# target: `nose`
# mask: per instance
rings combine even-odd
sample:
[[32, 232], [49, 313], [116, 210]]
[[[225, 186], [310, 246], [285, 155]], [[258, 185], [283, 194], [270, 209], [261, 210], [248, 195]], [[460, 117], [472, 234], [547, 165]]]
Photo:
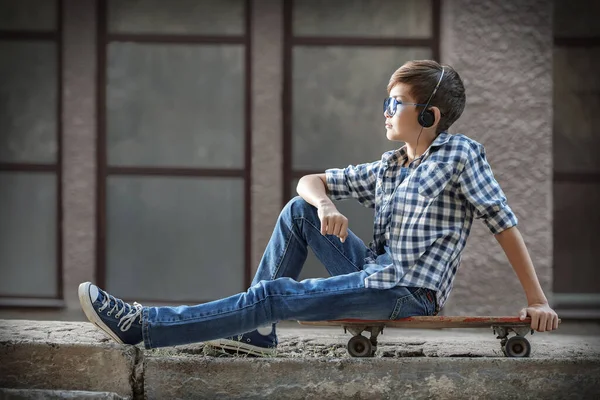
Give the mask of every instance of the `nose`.
[[386, 107], [384, 110], [384, 114], [383, 112], [385, 118], [391, 118], [391, 115], [389, 115], [388, 110]]

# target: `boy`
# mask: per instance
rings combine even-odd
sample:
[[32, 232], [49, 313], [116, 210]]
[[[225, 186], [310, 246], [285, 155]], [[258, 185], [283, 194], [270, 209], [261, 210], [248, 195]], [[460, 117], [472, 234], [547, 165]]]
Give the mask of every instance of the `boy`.
[[[200, 305], [173, 307], [144, 307], [136, 302], [127, 304], [88, 282], [80, 284], [79, 295], [83, 310], [89, 319], [119, 343], [136, 344], [143, 342], [146, 349], [206, 341], [214, 346], [257, 355], [272, 354], [277, 345], [275, 322], [282, 320], [322, 320], [348, 318], [395, 319], [421, 315], [436, 315], [446, 302], [474, 218], [482, 219], [504, 250], [525, 291], [528, 305], [519, 312], [521, 319], [532, 316], [531, 328], [541, 332], [557, 329], [559, 316], [550, 308], [537, 279], [532, 263], [516, 225], [517, 221], [491, 171], [482, 145], [462, 135], [450, 135], [446, 131], [462, 114], [466, 99], [463, 83], [457, 71], [433, 61], [409, 61], [393, 73], [388, 86], [389, 97], [384, 102], [385, 129], [388, 140], [406, 142], [402, 148], [384, 153], [381, 160], [340, 169], [329, 169], [323, 174], [305, 176], [299, 181], [297, 189], [299, 196], [291, 200], [282, 210], [251, 286], [247, 292]], [[367, 207], [374, 208], [374, 237], [368, 247], [348, 229], [348, 221], [331, 201], [353, 197]], [[331, 274], [331, 278], [297, 281], [309, 246]]]

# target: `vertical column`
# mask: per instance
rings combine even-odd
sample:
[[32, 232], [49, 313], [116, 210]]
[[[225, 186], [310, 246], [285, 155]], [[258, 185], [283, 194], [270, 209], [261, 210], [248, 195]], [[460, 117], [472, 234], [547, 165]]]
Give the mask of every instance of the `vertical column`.
[[81, 281], [94, 280], [95, 268], [96, 173], [96, 4], [95, 0], [63, 0], [63, 47], [62, 51], [63, 93], [63, 111], [62, 115], [63, 131], [62, 185], [63, 199], [63, 265], [64, 295], [68, 308], [78, 308], [77, 287]]
[[252, 211], [252, 264], [254, 273], [270, 236], [281, 207], [282, 163], [282, 75], [283, 5], [281, 0], [252, 1], [252, 161]]
[[[483, 2], [472, 0], [443, 1], [441, 61], [452, 66], [459, 72], [466, 86], [467, 102], [465, 113], [450, 131], [465, 134], [484, 145], [496, 178], [505, 191], [510, 205], [520, 220], [519, 228], [527, 245], [542, 287], [549, 298], [552, 287], [552, 22], [552, 2], [541, 0], [529, 0], [521, 2]], [[527, 304], [523, 289], [500, 247], [480, 221], [476, 219], [451, 296], [444, 310], [445, 314], [513, 315]]]

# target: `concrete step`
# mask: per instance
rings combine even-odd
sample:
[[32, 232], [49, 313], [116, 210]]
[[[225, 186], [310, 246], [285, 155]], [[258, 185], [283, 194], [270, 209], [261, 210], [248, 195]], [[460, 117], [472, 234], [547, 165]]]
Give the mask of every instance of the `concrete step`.
[[565, 398], [584, 399], [600, 397], [600, 345], [597, 335], [561, 335], [556, 332], [527, 336], [532, 344], [532, 357], [520, 359], [505, 358], [500, 351], [499, 342], [489, 330], [426, 330], [396, 329], [386, 330], [380, 338], [376, 357], [367, 359], [349, 358], [345, 348], [349, 337], [338, 329], [326, 328], [303, 328], [296, 324], [283, 324], [279, 330], [280, 346], [276, 356], [264, 359], [226, 356], [200, 343], [145, 351], [142, 346], [122, 346], [110, 340], [89, 322], [0, 320], [0, 388], [106, 392], [123, 398], [142, 399], [199, 398], [276, 398], [280, 399], [331, 398], [379, 399], [404, 397], [417, 399], [434, 397], [447, 399], [479, 397], [507, 398]]
[[106, 392], [77, 391], [55, 390], [31, 389], [14, 389], [0, 388], [0, 399], [5, 400], [63, 400], [67, 399], [76, 400], [127, 400], [131, 397], [123, 397], [114, 393]]

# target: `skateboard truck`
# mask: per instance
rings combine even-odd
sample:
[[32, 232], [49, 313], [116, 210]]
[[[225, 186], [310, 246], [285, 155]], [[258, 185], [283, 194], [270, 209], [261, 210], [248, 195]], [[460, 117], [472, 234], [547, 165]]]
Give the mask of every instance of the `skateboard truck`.
[[[353, 336], [348, 342], [347, 347], [349, 354], [353, 357], [373, 357], [377, 349], [377, 338], [379, 334], [383, 334], [383, 326], [354, 325], [352, 326], [343, 326], [345, 334], [348, 330]], [[363, 330], [370, 332], [370, 339], [362, 335]]]
[[[525, 337], [530, 330], [533, 336], [534, 331], [529, 325], [519, 326], [512, 326], [494, 325], [491, 327], [500, 341], [501, 349], [504, 355], [508, 357], [529, 357], [531, 350], [531, 346], [529, 342]], [[508, 338], [509, 331], [514, 331], [515, 336]]]

